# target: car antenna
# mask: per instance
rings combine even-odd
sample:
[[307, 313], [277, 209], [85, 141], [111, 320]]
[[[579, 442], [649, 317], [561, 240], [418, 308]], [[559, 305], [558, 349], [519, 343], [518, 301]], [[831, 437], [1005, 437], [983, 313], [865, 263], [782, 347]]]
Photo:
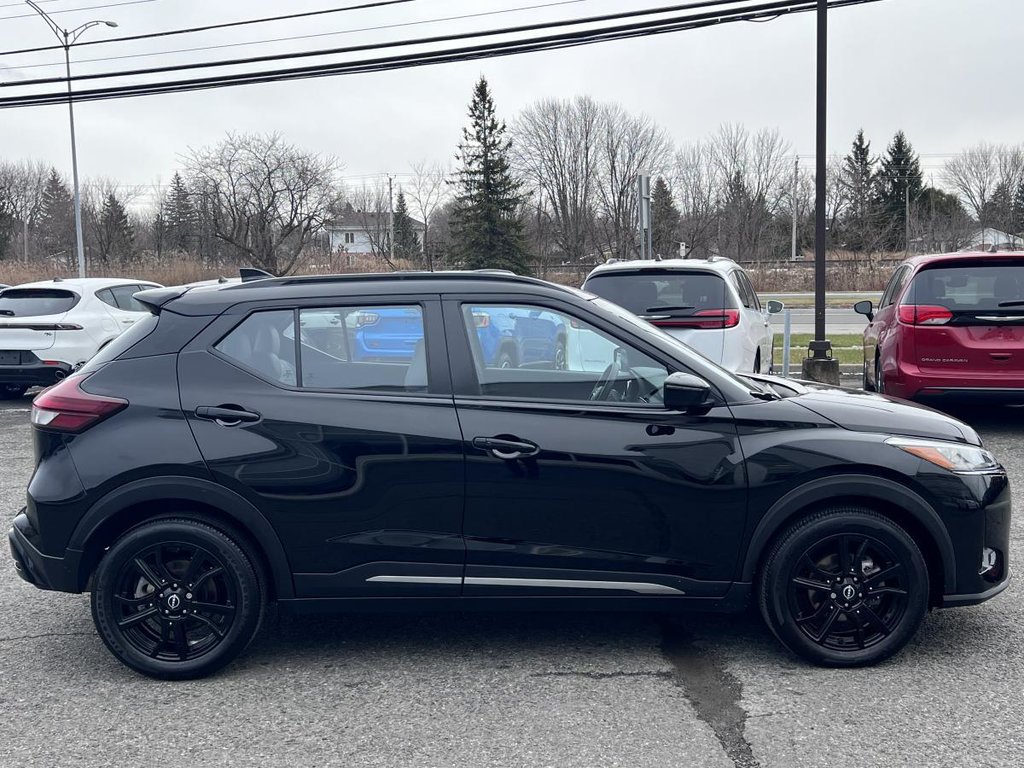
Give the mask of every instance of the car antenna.
[[58, 282], [63, 282], [63, 278], [62, 278], [58, 276], [58, 277], [53, 278], [53, 282], [57, 283]]
[[275, 276], [261, 269], [249, 267], [242, 267], [239, 271], [242, 283], [270, 278], [274, 278]]
[[218, 284], [221, 284], [229, 282], [227, 278], [223, 276], [219, 276], [217, 280]]

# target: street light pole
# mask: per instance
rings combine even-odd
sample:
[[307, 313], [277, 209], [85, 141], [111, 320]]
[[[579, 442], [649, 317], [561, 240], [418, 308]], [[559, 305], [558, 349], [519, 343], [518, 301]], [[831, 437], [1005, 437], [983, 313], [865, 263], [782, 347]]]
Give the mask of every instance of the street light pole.
[[27, 4], [41, 16], [55, 34], [65, 52], [71, 145], [74, 194], [74, 210], [76, 237], [76, 249], [78, 272], [79, 278], [84, 278], [86, 273], [79, 178], [78, 169], [70, 63], [70, 48], [88, 28], [102, 24], [111, 27], [118, 27], [117, 23], [109, 20], [95, 20], [87, 22], [72, 30], [63, 29], [42, 9], [32, 0], [26, 0]]

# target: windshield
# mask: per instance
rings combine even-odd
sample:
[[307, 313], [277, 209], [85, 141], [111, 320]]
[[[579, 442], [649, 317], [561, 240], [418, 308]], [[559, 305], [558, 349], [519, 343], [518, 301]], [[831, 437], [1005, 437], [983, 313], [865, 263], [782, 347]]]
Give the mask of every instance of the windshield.
[[597, 307], [612, 314], [628, 323], [636, 334], [661, 347], [670, 347], [678, 356], [691, 363], [695, 373], [700, 374], [706, 369], [711, 368], [715, 377], [728, 380], [728, 383], [745, 392], [749, 392], [754, 388], [749, 380], [742, 379], [678, 339], [638, 317], [620, 306], [600, 297], [595, 297], [591, 302]]
[[716, 274], [704, 271], [658, 270], [647, 269], [633, 272], [618, 272], [595, 275], [586, 281], [584, 289], [623, 307], [636, 315], [687, 316], [702, 310], [736, 308], [723, 278]]
[[69, 290], [55, 289], [28, 289], [11, 288], [3, 290], [0, 296], [0, 317], [32, 317], [49, 315], [62, 314], [75, 306], [79, 299], [79, 295]]
[[903, 300], [904, 305], [931, 305], [942, 306], [954, 312], [989, 312], [1001, 310], [1024, 308], [1024, 259], [999, 262], [960, 264], [926, 268], [917, 274]]

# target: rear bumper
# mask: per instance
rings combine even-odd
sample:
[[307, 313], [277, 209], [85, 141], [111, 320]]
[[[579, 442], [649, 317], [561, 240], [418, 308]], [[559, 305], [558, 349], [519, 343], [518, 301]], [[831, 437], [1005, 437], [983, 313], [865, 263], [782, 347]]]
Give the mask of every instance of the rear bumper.
[[71, 365], [63, 362], [53, 365], [45, 365], [41, 360], [33, 363], [18, 365], [0, 365], [0, 384], [5, 384], [21, 386], [50, 386], [69, 374], [72, 369]]
[[1016, 372], [1003, 372], [962, 370], [946, 372], [925, 371], [913, 364], [901, 362], [896, 376], [886, 373], [886, 393], [907, 399], [936, 398], [992, 402], [1024, 402], [1024, 377]]
[[27, 515], [22, 511], [14, 520], [8, 535], [8, 541], [16, 571], [21, 578], [41, 589], [69, 592], [80, 592], [78, 585], [78, 571], [81, 553], [72, 550], [68, 551], [66, 557], [61, 558], [44, 555], [31, 543], [34, 533]]

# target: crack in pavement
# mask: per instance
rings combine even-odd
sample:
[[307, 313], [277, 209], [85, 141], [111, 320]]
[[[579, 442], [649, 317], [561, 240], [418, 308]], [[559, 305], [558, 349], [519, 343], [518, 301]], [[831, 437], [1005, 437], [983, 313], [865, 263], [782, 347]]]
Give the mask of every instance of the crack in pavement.
[[740, 682], [728, 671], [715, 653], [697, 647], [692, 636], [683, 629], [665, 620], [662, 626], [663, 636], [662, 653], [674, 668], [673, 676], [677, 685], [682, 688], [695, 710], [698, 718], [710, 726], [729, 758], [737, 768], [760, 768], [760, 764], [753, 753], [752, 746], [745, 736], [745, 725], [748, 715], [740, 704], [742, 689]]
[[673, 678], [676, 674], [671, 672], [637, 671], [630, 672], [624, 671], [609, 672], [577, 671], [565, 671], [561, 672], [547, 672], [531, 673], [529, 677], [577, 677], [596, 680], [600, 680], [616, 678]]

